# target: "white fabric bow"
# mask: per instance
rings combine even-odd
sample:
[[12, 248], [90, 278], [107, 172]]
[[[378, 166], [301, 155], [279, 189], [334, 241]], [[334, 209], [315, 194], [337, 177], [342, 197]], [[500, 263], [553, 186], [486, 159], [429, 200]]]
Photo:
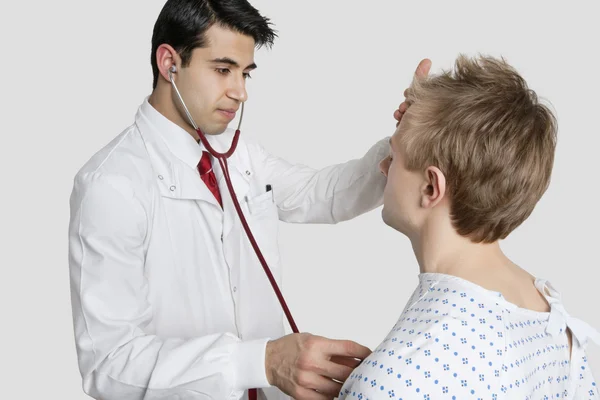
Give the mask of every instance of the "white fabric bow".
[[580, 346], [585, 347], [590, 339], [600, 346], [600, 332], [582, 320], [569, 315], [561, 301], [561, 296], [559, 292], [555, 290], [548, 281], [538, 279], [535, 284], [537, 288], [546, 298], [550, 306], [550, 314], [545, 332], [554, 337], [569, 328], [573, 336], [577, 341]]

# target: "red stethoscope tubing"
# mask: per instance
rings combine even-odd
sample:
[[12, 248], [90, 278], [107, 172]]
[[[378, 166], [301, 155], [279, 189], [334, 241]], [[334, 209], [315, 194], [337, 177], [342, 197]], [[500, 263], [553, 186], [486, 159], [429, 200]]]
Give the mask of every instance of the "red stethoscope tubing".
[[241, 223], [252, 246], [270, 282], [284, 312], [293, 332], [300, 333], [287, 304], [269, 267], [258, 245], [243, 213], [232, 185], [228, 168], [227, 159], [236, 149], [240, 134], [240, 129], [236, 130], [230, 149], [225, 153], [220, 153], [213, 149], [199, 128], [198, 127], [197, 132], [203, 144], [210, 154], [218, 160], [224, 175], [227, 187]]

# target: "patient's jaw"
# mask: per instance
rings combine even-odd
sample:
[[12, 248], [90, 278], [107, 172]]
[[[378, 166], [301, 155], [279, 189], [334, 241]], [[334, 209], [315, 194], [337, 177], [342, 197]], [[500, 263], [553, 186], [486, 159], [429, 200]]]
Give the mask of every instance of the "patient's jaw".
[[430, 166], [421, 170], [409, 170], [405, 163], [406, 148], [401, 139], [404, 135], [411, 135], [407, 116], [404, 117], [390, 140], [389, 155], [380, 164], [381, 171], [388, 178], [384, 192], [384, 204], [382, 212], [383, 221], [389, 226], [404, 234], [412, 241], [422, 237], [423, 229], [426, 225], [436, 224], [435, 219], [450, 220], [447, 200], [444, 174], [436, 166]]

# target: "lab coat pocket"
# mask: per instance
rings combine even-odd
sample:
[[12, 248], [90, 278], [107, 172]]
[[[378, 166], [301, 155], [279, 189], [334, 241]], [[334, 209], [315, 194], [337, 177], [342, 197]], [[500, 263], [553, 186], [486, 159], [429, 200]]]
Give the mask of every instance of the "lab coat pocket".
[[272, 191], [268, 191], [247, 200], [248, 214], [248, 222], [255, 237], [256, 241], [264, 256], [269, 266], [275, 266], [279, 262], [278, 239], [278, 215], [277, 206], [274, 200]]
[[274, 208], [276, 212], [276, 207], [274, 202], [273, 191], [268, 191], [257, 196], [250, 198], [247, 200], [249, 212], [253, 215], [261, 214], [263, 212], [273, 208]]

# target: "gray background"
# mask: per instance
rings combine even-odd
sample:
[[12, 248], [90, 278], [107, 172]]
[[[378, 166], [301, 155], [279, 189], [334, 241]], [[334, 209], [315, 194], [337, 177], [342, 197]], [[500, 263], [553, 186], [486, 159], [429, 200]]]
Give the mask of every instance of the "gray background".
[[[255, 57], [259, 66], [248, 86], [250, 95], [243, 133], [259, 139], [268, 150], [287, 159], [318, 167], [360, 156], [377, 140], [394, 132], [393, 114], [420, 58], [431, 57], [434, 71], [450, 67], [458, 53], [502, 55], [516, 67], [539, 95], [551, 101], [560, 122], [559, 142], [552, 185], [530, 218], [501, 245], [512, 258], [535, 275], [549, 279], [562, 293], [567, 310], [600, 329], [597, 253], [600, 221], [597, 158], [600, 141], [596, 120], [600, 111], [598, 2], [504, 1], [500, 3], [372, 0], [364, 3], [338, 0], [256, 0], [252, 3], [275, 22], [280, 37], [272, 51], [260, 50]], [[96, 151], [133, 122], [134, 112], [151, 89], [150, 42], [153, 25], [164, 0], [94, 1], [59, 0], [51, 2], [1, 2], [0, 17], [1, 61], [0, 174], [2, 182], [0, 281], [3, 350], [0, 359], [2, 391], [7, 398], [30, 399], [47, 398], [84, 399], [75, 355], [70, 308], [67, 256], [68, 201], [75, 172]], [[283, 288], [300, 329], [324, 336], [353, 339], [372, 348], [389, 332], [417, 281], [417, 266], [408, 240], [382, 223], [378, 209], [353, 221], [334, 226], [295, 226], [282, 224], [280, 241], [285, 268]], [[600, 348], [592, 344], [588, 351], [596, 378], [600, 377]]]

